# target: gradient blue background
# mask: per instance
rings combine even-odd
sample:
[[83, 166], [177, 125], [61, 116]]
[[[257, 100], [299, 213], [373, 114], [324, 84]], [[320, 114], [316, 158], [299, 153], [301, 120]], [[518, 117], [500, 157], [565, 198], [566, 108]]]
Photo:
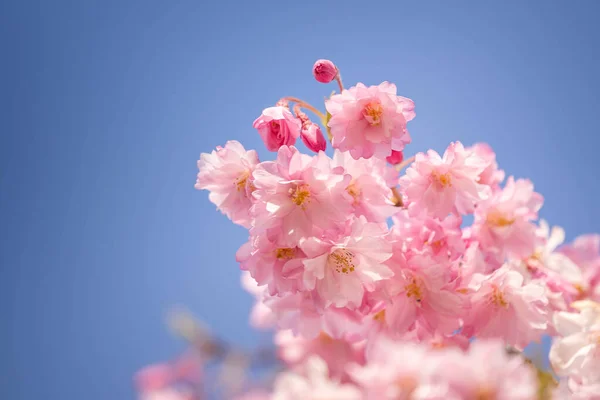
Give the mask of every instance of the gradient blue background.
[[83, 1], [3, 2], [0, 9], [1, 70], [0, 167], [1, 252], [0, 305], [0, 399], [133, 399], [131, 374], [144, 364], [172, 357], [185, 346], [164, 327], [164, 314], [175, 304], [184, 304], [227, 339], [247, 348], [269, 340], [247, 327], [251, 298], [241, 290], [234, 252], [246, 240], [245, 230], [229, 223], [207, 199], [207, 193], [194, 191], [197, 156], [232, 138], [258, 150], [262, 160], [271, 158], [250, 126], [260, 111], [284, 95], [295, 95], [318, 105], [336, 87], [317, 84], [310, 72], [316, 58], [330, 58], [340, 66], [345, 83], [395, 81], [401, 94], [416, 100], [417, 117], [409, 126], [414, 140], [407, 153], [433, 148], [442, 151], [451, 140], [490, 142], [507, 174], [531, 178], [547, 200], [541, 216], [565, 228], [570, 239], [581, 233], [600, 230], [598, 160], [600, 103], [599, 2], [426, 2], [315, 2]]

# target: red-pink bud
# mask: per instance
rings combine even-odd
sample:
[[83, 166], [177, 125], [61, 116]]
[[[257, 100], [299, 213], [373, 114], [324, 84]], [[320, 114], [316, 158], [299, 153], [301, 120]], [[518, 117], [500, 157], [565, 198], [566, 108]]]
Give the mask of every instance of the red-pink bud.
[[390, 156], [386, 157], [387, 162], [393, 165], [396, 165], [402, 162], [404, 158], [403, 156], [403, 152], [399, 151], [393, 150]]
[[309, 150], [316, 152], [323, 151], [326, 149], [326, 142], [323, 134], [320, 128], [317, 124], [311, 122], [307, 122], [303, 127], [301, 131], [301, 138], [303, 142]]
[[313, 67], [313, 74], [316, 80], [322, 83], [328, 83], [335, 79], [338, 73], [337, 67], [335, 65], [332, 61], [323, 59], [321, 59], [316, 61]]

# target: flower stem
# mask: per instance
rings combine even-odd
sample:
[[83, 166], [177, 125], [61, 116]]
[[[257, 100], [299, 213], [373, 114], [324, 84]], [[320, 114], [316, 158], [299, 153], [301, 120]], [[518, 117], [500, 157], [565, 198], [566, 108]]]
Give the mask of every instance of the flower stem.
[[308, 103], [305, 102], [300, 99], [293, 97], [288, 96], [284, 98], [285, 100], [297, 103], [300, 107], [304, 108], [309, 110], [319, 117], [321, 120], [325, 120], [326, 116], [320, 111]]

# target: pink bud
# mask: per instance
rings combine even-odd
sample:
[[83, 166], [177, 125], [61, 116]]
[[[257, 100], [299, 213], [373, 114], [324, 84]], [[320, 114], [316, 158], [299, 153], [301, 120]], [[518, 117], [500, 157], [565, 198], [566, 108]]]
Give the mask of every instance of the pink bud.
[[264, 109], [260, 117], [255, 120], [253, 126], [258, 131], [268, 150], [273, 151], [277, 151], [282, 145], [293, 145], [300, 134], [301, 123], [285, 106], [276, 106]]
[[313, 74], [316, 80], [322, 83], [328, 83], [335, 79], [338, 72], [337, 68], [333, 62], [329, 60], [322, 59], [316, 61], [313, 67]]
[[301, 133], [301, 138], [303, 142], [309, 150], [316, 152], [323, 151], [326, 149], [326, 142], [323, 134], [320, 128], [317, 124], [311, 122], [307, 122], [303, 127]]
[[392, 152], [390, 156], [386, 157], [387, 162], [393, 165], [395, 165], [401, 163], [404, 159], [402, 151], [392, 150]]

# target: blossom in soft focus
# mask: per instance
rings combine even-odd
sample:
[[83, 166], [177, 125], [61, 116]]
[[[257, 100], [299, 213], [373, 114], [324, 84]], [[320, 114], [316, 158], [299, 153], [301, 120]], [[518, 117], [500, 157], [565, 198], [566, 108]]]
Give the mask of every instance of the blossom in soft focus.
[[280, 244], [296, 244], [302, 237], [311, 237], [320, 230], [333, 229], [345, 219], [350, 208], [349, 202], [344, 196], [350, 177], [332, 167], [330, 158], [322, 152], [313, 157], [302, 154], [294, 147], [282, 146], [278, 152], [277, 161], [259, 163], [253, 174], [256, 190], [252, 193], [256, 201], [252, 209], [254, 220], [254, 230], [250, 233], [257, 234], [271, 228], [272, 235], [277, 238]]
[[478, 240], [482, 247], [501, 256], [507, 255], [519, 258], [526, 258], [534, 252], [536, 245], [536, 225], [532, 222], [537, 219], [539, 210], [543, 203], [543, 197], [534, 191], [533, 185], [530, 181], [521, 179], [515, 181], [513, 177], [509, 177], [504, 189], [496, 193], [490, 198], [479, 203], [475, 215], [475, 221], [473, 225], [473, 234]]
[[555, 371], [562, 376], [567, 375], [589, 382], [600, 383], [600, 304], [591, 302], [578, 303], [581, 312], [558, 312], [554, 314], [554, 325], [560, 337], [555, 339], [550, 350], [550, 360]]
[[561, 248], [560, 253], [565, 255], [578, 266], [581, 273], [581, 282], [574, 282], [581, 298], [588, 297], [596, 302], [600, 302], [600, 235], [596, 234], [587, 234], [576, 238], [573, 243]]
[[248, 271], [241, 274], [241, 283], [243, 288], [255, 298], [255, 303], [250, 314], [250, 324], [254, 327], [260, 329], [269, 329], [276, 325], [276, 318], [272, 311], [263, 301], [266, 294], [266, 287], [262, 286], [258, 286], [256, 281], [252, 277]]
[[329, 98], [325, 103], [326, 108], [331, 116], [328, 123], [332, 137], [332, 146], [342, 151], [349, 151], [353, 158], [387, 157], [392, 154], [392, 150], [402, 151], [410, 141], [410, 137], [406, 127], [407, 123], [415, 117], [413, 100], [398, 96], [395, 85], [385, 81], [379, 85], [367, 87], [361, 83]]
[[301, 122], [291, 112], [287, 107], [281, 106], [275, 106], [264, 109], [261, 115], [254, 121], [253, 126], [259, 133], [267, 149], [271, 151], [277, 151], [282, 146], [290, 146], [296, 143], [296, 139], [300, 136]]
[[479, 174], [478, 180], [477, 178], [478, 183], [489, 186], [495, 190], [499, 188], [499, 184], [504, 180], [505, 174], [503, 170], [499, 169], [496, 160], [496, 155], [489, 145], [482, 143], [477, 143], [465, 150], [472, 152], [479, 157], [485, 160], [488, 166]]
[[228, 141], [224, 147], [218, 147], [210, 154], [205, 153], [201, 154], [198, 164], [199, 174], [198, 172], [195, 188], [209, 190], [209, 200], [215, 204], [220, 211], [229, 217], [232, 221], [245, 227], [249, 227], [250, 218], [249, 211], [252, 204], [251, 194], [252, 190], [252, 173], [259, 162], [257, 154], [255, 150], [246, 151], [238, 141]]
[[316, 61], [313, 67], [313, 75], [318, 82], [324, 83], [328, 83], [334, 80], [338, 73], [338, 69], [332, 61], [324, 59], [321, 59]]
[[518, 349], [522, 349], [530, 342], [539, 340], [548, 327], [549, 320], [548, 300], [545, 294], [545, 288], [537, 282], [524, 283], [524, 278], [520, 273], [511, 269], [508, 264], [488, 275], [480, 274], [474, 274], [469, 285], [471, 293], [471, 310], [466, 321], [466, 331], [473, 336], [480, 338], [500, 338]]
[[361, 392], [357, 388], [352, 385], [339, 383], [329, 377], [327, 366], [325, 362], [317, 356], [313, 356], [306, 361], [300, 372], [285, 372], [280, 374], [275, 381], [272, 400], [362, 400]]
[[476, 340], [465, 354], [459, 351], [448, 352], [439, 360], [433, 373], [435, 379], [444, 382], [447, 387], [447, 393], [442, 399], [470, 400], [475, 399], [516, 400], [533, 400], [537, 399], [538, 382], [533, 368], [525, 363], [523, 358], [519, 356], [510, 356], [506, 352], [504, 343], [500, 340], [482, 341]]
[[305, 287], [311, 290], [316, 288], [319, 295], [325, 302], [327, 306], [332, 304], [338, 307], [357, 307], [361, 304], [365, 291], [374, 291], [376, 282], [391, 277], [393, 274], [390, 268], [384, 264], [392, 255], [392, 245], [386, 240], [387, 228], [379, 224], [367, 222], [363, 216], [350, 221], [347, 234], [320, 239], [313, 237], [301, 241], [300, 247], [306, 255], [304, 262], [304, 273], [303, 278]]
[[364, 342], [352, 343], [346, 340], [333, 338], [326, 333], [322, 333], [313, 339], [308, 339], [300, 335], [295, 335], [289, 330], [280, 330], [275, 336], [275, 343], [278, 348], [278, 354], [282, 360], [292, 367], [302, 364], [313, 355], [316, 355], [325, 361], [328, 367], [330, 376], [343, 381], [347, 381], [347, 365], [355, 363], [360, 364], [364, 364]]
[[432, 216], [442, 219], [450, 213], [463, 214], [472, 213], [476, 203], [487, 198], [491, 192], [489, 187], [478, 183], [479, 176], [489, 164], [473, 152], [465, 150], [461, 142], [455, 142], [450, 145], [442, 157], [436, 152], [430, 149], [426, 154], [420, 153], [415, 156], [415, 162], [407, 169], [406, 174], [399, 181], [408, 202], [411, 213], [415, 215], [423, 210]]
[[326, 147], [326, 141], [324, 137], [320, 127], [314, 123], [310, 122], [303, 125], [301, 132], [301, 139], [308, 149], [314, 152], [325, 151]]

